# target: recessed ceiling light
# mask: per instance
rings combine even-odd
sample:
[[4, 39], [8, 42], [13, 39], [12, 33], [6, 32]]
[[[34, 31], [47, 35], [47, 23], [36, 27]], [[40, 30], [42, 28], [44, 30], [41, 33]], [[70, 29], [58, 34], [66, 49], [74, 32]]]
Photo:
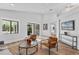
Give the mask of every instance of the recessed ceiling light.
[[49, 11], [53, 11], [53, 9], [49, 9]]
[[11, 4], [9, 5], [14, 7], [16, 5], [13, 3], [9, 3]]

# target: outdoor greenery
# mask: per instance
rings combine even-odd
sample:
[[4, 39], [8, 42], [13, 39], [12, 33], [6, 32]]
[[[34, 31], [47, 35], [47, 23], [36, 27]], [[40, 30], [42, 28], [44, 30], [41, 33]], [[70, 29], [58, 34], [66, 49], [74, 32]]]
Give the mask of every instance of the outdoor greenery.
[[17, 21], [13, 21], [3, 20], [2, 29], [2, 31], [9, 33], [18, 33], [18, 22]]
[[28, 34], [29, 36], [32, 32], [32, 28], [31, 25], [28, 25]]

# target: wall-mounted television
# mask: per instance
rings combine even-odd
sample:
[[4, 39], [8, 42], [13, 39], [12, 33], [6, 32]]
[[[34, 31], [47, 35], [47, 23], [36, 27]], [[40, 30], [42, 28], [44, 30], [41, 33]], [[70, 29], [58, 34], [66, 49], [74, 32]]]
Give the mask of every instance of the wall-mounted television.
[[62, 30], [75, 30], [75, 21], [73, 20], [69, 20], [71, 21], [62, 22], [61, 25]]

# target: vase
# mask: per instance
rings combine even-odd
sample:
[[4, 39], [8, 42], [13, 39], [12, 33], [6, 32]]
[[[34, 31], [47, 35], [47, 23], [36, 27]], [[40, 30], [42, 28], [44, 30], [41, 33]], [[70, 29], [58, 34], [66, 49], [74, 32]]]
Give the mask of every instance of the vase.
[[27, 39], [27, 44], [30, 45], [31, 45], [31, 39]]

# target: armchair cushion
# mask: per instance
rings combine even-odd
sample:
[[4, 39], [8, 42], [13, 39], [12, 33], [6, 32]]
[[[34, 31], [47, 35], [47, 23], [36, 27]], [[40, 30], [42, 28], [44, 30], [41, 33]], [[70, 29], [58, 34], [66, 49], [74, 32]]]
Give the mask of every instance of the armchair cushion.
[[48, 42], [41, 43], [47, 47], [54, 48], [56, 46], [57, 42], [57, 37], [49, 37]]

